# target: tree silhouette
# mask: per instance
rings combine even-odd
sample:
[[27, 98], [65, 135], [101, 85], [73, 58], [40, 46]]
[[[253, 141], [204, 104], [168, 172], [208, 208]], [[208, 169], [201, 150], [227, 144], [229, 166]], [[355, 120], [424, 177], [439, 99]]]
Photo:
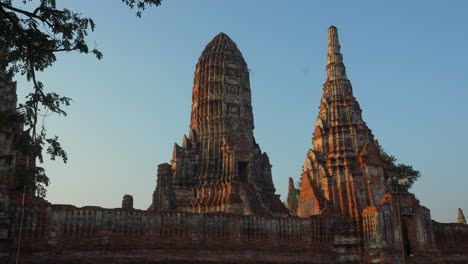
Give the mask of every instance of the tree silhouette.
[[[60, 144], [57, 136], [48, 137], [46, 128], [41, 120], [51, 114], [67, 115], [64, 107], [70, 104], [71, 98], [62, 96], [55, 92], [46, 92], [43, 83], [36, 77], [36, 73], [52, 66], [57, 60], [56, 54], [63, 52], [77, 52], [86, 54], [91, 53], [99, 60], [103, 58], [103, 54], [96, 48], [89, 48], [86, 40], [89, 30], [94, 31], [96, 26], [93, 20], [66, 8], [57, 8], [56, 0], [0, 0], [0, 72], [4, 72], [10, 78], [19, 73], [32, 83], [32, 89], [28, 94], [24, 103], [19, 104], [17, 110], [0, 112], [0, 129], [7, 129], [19, 124], [24, 125], [24, 131], [14, 139], [13, 147], [25, 160], [25, 166], [17, 169], [16, 176], [18, 189], [28, 189], [40, 196], [45, 196], [46, 188], [50, 181], [45, 172], [44, 168], [37, 166], [36, 162], [42, 163], [44, 150], [52, 160], [59, 158], [66, 162], [68, 158], [67, 154]], [[136, 10], [136, 16], [141, 17], [143, 11], [149, 6], [157, 6], [161, 4], [161, 0], [121, 0], [122, 3]], [[7, 163], [11, 163], [13, 156], [3, 155], [0, 159]]]

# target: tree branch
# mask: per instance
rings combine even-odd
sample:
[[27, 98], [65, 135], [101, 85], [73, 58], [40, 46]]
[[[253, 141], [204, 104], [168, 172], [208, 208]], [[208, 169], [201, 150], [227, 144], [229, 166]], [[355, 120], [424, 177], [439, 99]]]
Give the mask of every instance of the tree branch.
[[79, 49], [75, 47], [76, 48], [72, 48], [66, 49], [67, 48], [59, 49], [43, 50], [40, 51], [44, 52], [62, 52], [66, 51], [64, 52], [69, 52], [77, 50], [79, 50]]
[[[46, 18], [42, 17], [37, 15], [36, 12], [39, 8], [36, 9], [33, 13], [20, 9], [19, 9], [3, 3], [0, 3], [0, 7], [1, 6], [8, 9], [18, 13], [20, 13], [27, 16], [31, 18], [36, 18], [52, 27], [52, 25], [48, 22]], [[52, 11], [54, 10], [49, 10]], [[40, 9], [42, 9], [41, 7]]]

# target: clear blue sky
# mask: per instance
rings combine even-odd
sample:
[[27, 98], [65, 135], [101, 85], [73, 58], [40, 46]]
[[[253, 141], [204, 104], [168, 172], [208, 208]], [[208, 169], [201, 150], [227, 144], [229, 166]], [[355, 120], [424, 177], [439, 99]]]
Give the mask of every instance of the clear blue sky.
[[[423, 205], [430, 208], [434, 219], [445, 222], [456, 221], [458, 206], [468, 212], [468, 120], [467, 116], [468, 80], [468, 1], [218, 1], [164, 1], [162, 6], [146, 10], [141, 19], [117, 0], [67, 0], [59, 3], [94, 19], [98, 28], [87, 38], [91, 46], [97, 46], [105, 55], [101, 62], [89, 55], [69, 54], [60, 55], [54, 67], [39, 75], [48, 88], [74, 99], [67, 118], [49, 118], [45, 121], [50, 133], [59, 135], [69, 155], [69, 163], [46, 162], [45, 166], [52, 181], [47, 199], [54, 203], [119, 207], [124, 194], [134, 195], [135, 207], [145, 209], [149, 206], [156, 181], [156, 168], [159, 163], [170, 162], [174, 142], [181, 143], [183, 135], [188, 133], [193, 77], [196, 62], [205, 45], [219, 32], [226, 32], [237, 44], [251, 69], [251, 85], [256, 138], [263, 151], [267, 152], [272, 163], [275, 186], [284, 199], [286, 195], [288, 176], [298, 181], [307, 150], [311, 147], [311, 138], [325, 79], [327, 29], [331, 24], [338, 27], [345, 64], [357, 98], [363, 110], [364, 119], [386, 151], [421, 171], [423, 176], [412, 188]], [[31, 85], [18, 77], [20, 101]]]

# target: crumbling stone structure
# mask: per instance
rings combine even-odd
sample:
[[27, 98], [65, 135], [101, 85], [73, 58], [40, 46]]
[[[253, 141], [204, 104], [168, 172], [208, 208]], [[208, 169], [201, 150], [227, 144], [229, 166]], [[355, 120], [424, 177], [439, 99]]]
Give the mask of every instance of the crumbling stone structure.
[[363, 120], [360, 106], [353, 94], [352, 86], [346, 74], [346, 70], [340, 48], [337, 27], [331, 26], [328, 31], [328, 47], [326, 72], [327, 78], [323, 88], [323, 95], [321, 100], [312, 140], [313, 149], [308, 149], [301, 179], [301, 189], [297, 215], [301, 217], [308, 217], [314, 215], [338, 216], [339, 220], [336, 225], [340, 227], [337, 237], [337, 243], [342, 245], [340, 262], [360, 261], [362, 253], [361, 245], [362, 221], [362, 212], [365, 208], [375, 205], [380, 202], [384, 194], [390, 191], [384, 170], [384, 164], [379, 155], [377, 144], [371, 131]]
[[[25, 165], [16, 157], [11, 165], [0, 163], [0, 263], [15, 263], [18, 246], [20, 263], [224, 263], [468, 263], [468, 226], [460, 208], [457, 223], [443, 224], [431, 220], [430, 211], [419, 203], [415, 196], [403, 188], [386, 184], [388, 176], [378, 152], [373, 135], [362, 119], [359, 105], [353, 96], [351, 85], [346, 75], [335, 26], [329, 32], [327, 76], [313, 139], [313, 149], [308, 151], [301, 180], [300, 200], [298, 205], [294, 195], [287, 199], [289, 214], [276, 195], [271, 178], [271, 167], [266, 154], [261, 152], [253, 137], [253, 118], [251, 108], [247, 66], [234, 42], [222, 32], [207, 45], [197, 65], [194, 82], [191, 127], [190, 137], [184, 137], [182, 146], [175, 145], [172, 162], [158, 165], [156, 190], [149, 210], [133, 209], [133, 199], [129, 194], [123, 197], [122, 208], [107, 209], [96, 206], [77, 207], [70, 205], [52, 204], [28, 192], [24, 207], [21, 203], [21, 196], [14, 192], [15, 168]], [[15, 84], [0, 73], [0, 110], [16, 108]], [[15, 136], [21, 132], [21, 126], [0, 130], [0, 153], [16, 155], [10, 145]], [[289, 189], [295, 191], [294, 180], [289, 178]]]
[[297, 213], [298, 203], [298, 199], [299, 193], [294, 184], [294, 182], [293, 178], [289, 177], [288, 188], [288, 193], [286, 201], [286, 207], [288, 208], [289, 212], [290, 215], [295, 216]]
[[466, 224], [466, 220], [462, 210], [461, 208], [458, 208], [458, 219], [457, 217], [458, 223], [462, 224]]
[[[212, 213], [197, 214], [171, 211], [112, 209], [90, 206], [79, 208], [69, 205], [53, 205], [41, 199], [30, 199], [27, 203], [22, 239], [22, 250], [21, 263], [81, 263], [85, 258], [87, 263], [248, 263], [254, 261], [266, 263], [332, 263], [334, 256], [330, 253], [333, 246], [333, 232], [328, 220], [318, 216], [306, 219], [294, 218], [282, 218], [263, 216], [246, 216], [238, 214]], [[21, 207], [18, 201], [13, 201], [10, 205], [13, 224], [9, 231], [10, 253], [13, 258], [16, 252], [15, 248], [19, 231], [19, 221], [21, 217]]]
[[122, 205], [122, 209], [133, 209], [133, 197], [130, 195], [127, 194], [123, 196]]
[[313, 134], [313, 148], [308, 151], [301, 180], [301, 196], [298, 211], [298, 215], [302, 217], [318, 214], [339, 214], [350, 220], [359, 221], [359, 216], [363, 209], [379, 202], [388, 189], [385, 184], [384, 170], [373, 135], [362, 118], [362, 111], [353, 94], [351, 83], [347, 78], [339, 43], [337, 29], [331, 26], [328, 33], [327, 79], [324, 85], [322, 98], [320, 102], [319, 112]]
[[[432, 221], [429, 210], [421, 205], [414, 195], [404, 190], [400, 190], [400, 186], [390, 186], [388, 173], [385, 169], [386, 164], [380, 156], [377, 143], [372, 133], [362, 118], [362, 111], [353, 93], [351, 84], [347, 76], [340, 48], [337, 27], [331, 26], [328, 31], [327, 79], [323, 87], [323, 94], [312, 140], [313, 148], [308, 151], [302, 172], [300, 198], [297, 213], [300, 217], [308, 217], [317, 215], [335, 217], [335, 234], [334, 247], [337, 252], [336, 263], [392, 263], [396, 262], [427, 263], [442, 261], [440, 248], [444, 246], [438, 242], [459, 231], [460, 250], [468, 241], [466, 236], [467, 226], [461, 226], [457, 229]], [[465, 261], [467, 256], [455, 258], [450, 261]]]
[[268, 154], [262, 152], [253, 135], [254, 125], [251, 102], [251, 92], [247, 65], [241, 53], [234, 42], [225, 33], [220, 33], [206, 46], [196, 66], [192, 98], [192, 107], [189, 137], [184, 136], [182, 146], [175, 144], [170, 168], [166, 165], [159, 166], [157, 186], [153, 198], [153, 203], [150, 208], [154, 210], [171, 209], [187, 212], [222, 212], [249, 215], [286, 215], [287, 211], [275, 193]]
[[390, 193], [384, 195], [381, 203], [375, 206], [371, 206], [363, 210], [362, 214], [363, 222], [362, 224], [364, 237], [363, 236], [365, 253], [363, 257], [366, 262], [379, 261], [385, 263], [391, 263], [394, 259], [419, 261], [417, 263], [430, 260], [431, 258], [435, 258], [437, 254], [432, 222], [429, 209], [421, 205], [414, 195], [405, 190], [397, 195]]

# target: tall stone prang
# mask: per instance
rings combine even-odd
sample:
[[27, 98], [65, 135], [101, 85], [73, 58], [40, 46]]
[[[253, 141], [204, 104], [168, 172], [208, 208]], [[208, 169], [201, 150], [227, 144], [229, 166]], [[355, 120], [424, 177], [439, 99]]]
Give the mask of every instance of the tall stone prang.
[[332, 25], [328, 31], [328, 48], [326, 72], [328, 77], [323, 87], [323, 95], [321, 100], [312, 140], [313, 149], [308, 151], [303, 168], [298, 215], [304, 217], [319, 214], [326, 214], [339, 215], [349, 219], [358, 220], [360, 214], [364, 208], [379, 203], [383, 195], [387, 190], [383, 167], [383, 163], [380, 158], [377, 144], [371, 131], [363, 120], [360, 106], [353, 94], [351, 83], [347, 77], [339, 42], [337, 28]]
[[170, 170], [157, 175], [165, 179], [158, 180], [151, 209], [170, 209], [191, 212], [222, 212], [242, 214], [285, 214], [287, 211], [275, 193], [271, 172], [271, 166], [267, 154], [262, 152], [253, 135], [254, 124], [252, 110], [248, 67], [241, 53], [234, 42], [225, 33], [220, 33], [206, 46], [196, 65], [192, 99], [190, 130], [189, 136], [184, 136], [181, 147], [175, 143]]

